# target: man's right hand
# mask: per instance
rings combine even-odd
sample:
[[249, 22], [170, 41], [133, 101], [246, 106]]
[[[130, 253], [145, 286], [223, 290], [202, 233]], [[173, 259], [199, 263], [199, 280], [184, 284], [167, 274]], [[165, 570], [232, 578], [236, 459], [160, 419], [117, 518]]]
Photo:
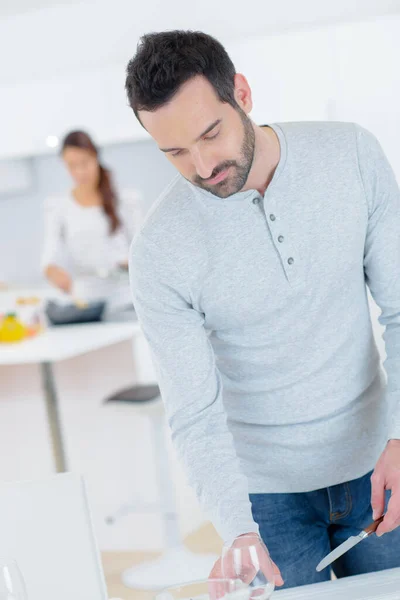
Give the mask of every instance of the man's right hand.
[[[255, 568], [250, 560], [250, 552], [248, 552], [248, 563], [246, 566], [246, 548], [250, 547], [254, 544], [259, 544], [261, 540], [259, 536], [255, 533], [246, 534], [235, 539], [231, 547], [232, 553], [228, 550], [225, 555], [217, 560], [209, 576], [209, 579], [228, 578], [237, 578], [242, 579], [245, 583], [249, 583], [253, 580], [257, 573]], [[283, 578], [277, 565], [271, 559], [268, 552], [263, 544], [260, 544], [258, 552], [258, 560], [260, 567], [260, 571], [265, 565], [265, 571], [268, 572], [268, 564], [272, 562], [275, 586], [279, 587], [284, 584]], [[242, 574], [237, 573], [233, 562], [233, 552], [235, 548], [241, 548], [243, 560]]]

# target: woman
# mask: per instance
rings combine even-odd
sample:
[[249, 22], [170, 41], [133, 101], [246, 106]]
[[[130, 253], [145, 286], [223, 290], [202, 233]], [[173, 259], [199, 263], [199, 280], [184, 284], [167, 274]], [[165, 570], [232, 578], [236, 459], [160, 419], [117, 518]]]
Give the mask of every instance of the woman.
[[47, 280], [61, 290], [83, 300], [106, 299], [112, 304], [130, 303], [129, 288], [126, 277], [123, 282], [115, 275], [127, 267], [129, 245], [140, 220], [140, 203], [137, 193], [122, 194], [120, 203], [112, 182], [110, 171], [100, 163], [98, 150], [89, 135], [82, 131], [73, 131], [66, 136], [63, 142], [61, 155], [74, 183], [73, 189], [65, 197], [47, 200], [45, 211], [45, 241], [42, 259], [42, 266]]

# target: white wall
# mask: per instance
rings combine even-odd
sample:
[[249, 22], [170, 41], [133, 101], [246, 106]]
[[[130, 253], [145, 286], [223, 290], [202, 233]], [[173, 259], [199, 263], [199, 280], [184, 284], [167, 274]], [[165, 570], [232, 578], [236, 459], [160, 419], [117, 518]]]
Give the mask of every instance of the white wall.
[[330, 105], [335, 92], [334, 88], [335, 40], [335, 27], [327, 27], [317, 30], [310, 30], [243, 41], [232, 45], [229, 50], [237, 70], [246, 76], [252, 89], [254, 104], [252, 116], [256, 123], [304, 120], [325, 120], [329, 118]]
[[377, 135], [386, 152], [399, 180], [400, 178], [400, 112], [399, 108], [400, 94], [400, 71], [399, 67], [400, 47], [400, 19], [398, 17], [357, 24], [340, 26], [335, 29], [336, 43], [336, 81], [335, 86], [337, 90], [335, 97], [337, 118], [342, 120], [359, 122]]
[[[399, 53], [400, 16], [390, 16], [360, 23], [340, 24], [310, 29], [303, 28], [300, 32], [266, 36], [244, 36], [231, 39], [226, 31], [222, 39], [239, 69], [247, 76], [254, 89], [255, 105], [254, 116], [256, 120], [277, 120], [337, 118], [367, 121], [372, 113], [384, 120], [390, 113], [396, 114], [399, 75], [396, 61]], [[85, 59], [82, 24], [76, 25], [78, 55], [82, 54], [82, 65], [67, 73], [66, 57], [61, 61], [59, 72], [54, 59], [52, 74], [38, 79], [24, 71], [6, 74], [0, 86], [1, 107], [0, 116], [0, 157], [23, 156], [48, 152], [45, 143], [47, 135], [62, 135], [66, 130], [80, 126], [93, 130], [100, 145], [146, 139], [147, 135], [136, 120], [126, 101], [124, 87], [126, 62], [134, 54], [137, 38], [128, 36], [125, 23], [118, 21], [121, 37], [118, 42], [119, 53], [110, 46], [107, 54], [107, 37], [101, 47], [96, 65]], [[44, 39], [40, 39], [39, 57], [46, 61], [57, 41], [53, 29], [48, 32], [48, 44], [42, 27]], [[11, 32], [19, 31], [11, 21], [9, 30], [0, 22], [5, 56], [7, 52], [4, 39], [15, 42]], [[55, 7], [61, 14], [60, 18], [69, 16], [65, 26], [72, 41], [73, 21], [65, 8]], [[99, 31], [93, 30], [93, 44], [98, 43]], [[23, 55], [14, 62], [21, 68]], [[117, 26], [115, 14], [109, 26]], [[90, 39], [87, 35], [87, 53], [90, 52]], [[31, 65], [40, 75], [40, 65]], [[42, 23], [37, 17], [31, 27]], [[66, 44], [65, 36], [61, 36], [60, 44]], [[333, 112], [333, 104], [338, 112]]]
[[84, 128], [95, 132], [99, 145], [149, 138], [134, 116], [133, 112], [127, 105], [124, 89], [124, 65], [108, 67], [101, 67], [87, 72], [60, 77], [56, 73], [51, 80], [35, 82], [21, 83], [4, 86], [0, 89], [1, 99], [0, 126], [0, 156], [23, 156], [48, 153], [49, 149], [46, 145], [46, 138], [50, 135], [62, 136], [69, 129]]
[[400, 53], [400, 17], [394, 16], [361, 23], [354, 23], [325, 27], [314, 30], [243, 41], [232, 46], [230, 52], [238, 69], [246, 75], [253, 90], [254, 108], [252, 115], [256, 122], [303, 120], [327, 120], [354, 121], [371, 130], [379, 139], [400, 181], [400, 110], [400, 70], [398, 64]]

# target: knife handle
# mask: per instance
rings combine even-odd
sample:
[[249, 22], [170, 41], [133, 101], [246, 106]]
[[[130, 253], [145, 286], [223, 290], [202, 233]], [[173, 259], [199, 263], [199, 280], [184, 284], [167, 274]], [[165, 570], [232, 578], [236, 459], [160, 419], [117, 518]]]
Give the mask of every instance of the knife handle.
[[364, 530], [367, 534], [368, 535], [375, 533], [378, 527], [382, 522], [384, 518], [384, 515], [375, 521]]

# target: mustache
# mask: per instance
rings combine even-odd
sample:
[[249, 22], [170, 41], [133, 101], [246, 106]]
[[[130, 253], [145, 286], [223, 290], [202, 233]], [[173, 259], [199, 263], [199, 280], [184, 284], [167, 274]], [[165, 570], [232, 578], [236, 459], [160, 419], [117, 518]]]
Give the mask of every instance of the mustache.
[[201, 178], [200, 176], [196, 176], [195, 181], [195, 182], [200, 183], [207, 183], [208, 181], [213, 179], [222, 172], [226, 170], [228, 168], [232, 166], [237, 166], [237, 165], [236, 161], [232, 160], [228, 161], [226, 161], [222, 163], [215, 168], [214, 169], [210, 177], [206, 179]]

